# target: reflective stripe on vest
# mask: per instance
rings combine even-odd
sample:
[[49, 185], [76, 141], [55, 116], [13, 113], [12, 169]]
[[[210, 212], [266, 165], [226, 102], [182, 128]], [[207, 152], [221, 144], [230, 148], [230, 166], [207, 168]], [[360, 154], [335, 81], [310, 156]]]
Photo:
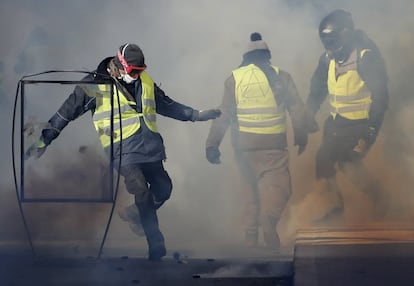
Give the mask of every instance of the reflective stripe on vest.
[[[98, 85], [99, 93], [89, 87], [89, 90], [82, 86], [80, 87], [96, 96], [98, 95], [96, 109], [93, 118], [95, 128], [99, 134], [99, 138], [103, 147], [108, 147], [111, 143], [111, 129], [112, 131], [112, 139], [114, 143], [121, 141], [121, 134], [123, 139], [130, 137], [138, 131], [140, 127], [140, 117], [143, 117], [146, 126], [152, 131], [157, 133], [155, 97], [154, 92], [154, 83], [148, 74], [144, 72], [139, 76], [141, 77], [142, 93], [141, 97], [142, 105], [142, 113], [138, 113], [135, 109], [136, 103], [133, 101], [129, 101], [120, 88], [114, 88], [113, 108], [111, 106], [111, 97], [110, 86], [104, 85]], [[113, 125], [111, 128], [111, 113], [113, 113]]]
[[[239, 131], [258, 134], [278, 134], [286, 132], [286, 117], [284, 105], [276, 103], [276, 98], [266, 76], [262, 70], [253, 64], [251, 64], [237, 69], [232, 72], [235, 80], [235, 93], [237, 108], [237, 115]], [[276, 73], [279, 74], [279, 68], [273, 67]]]
[[330, 107], [330, 112], [334, 118], [338, 114], [351, 120], [364, 119], [368, 119], [371, 102], [371, 94], [364, 82], [359, 75], [357, 70], [358, 66], [358, 57], [362, 58], [364, 53], [369, 50], [362, 50], [358, 56], [357, 50], [354, 50], [349, 57], [347, 61], [339, 65], [332, 59], [329, 64], [328, 73], [328, 78], [327, 82], [328, 88]]

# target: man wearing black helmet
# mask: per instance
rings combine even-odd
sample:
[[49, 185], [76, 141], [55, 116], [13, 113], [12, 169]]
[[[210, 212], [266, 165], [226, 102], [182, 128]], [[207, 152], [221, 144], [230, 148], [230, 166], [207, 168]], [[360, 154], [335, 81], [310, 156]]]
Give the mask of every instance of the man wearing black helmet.
[[143, 53], [139, 46], [132, 44], [125, 44], [120, 47], [115, 56], [104, 59], [98, 66], [97, 70], [84, 78], [85, 81], [97, 81], [103, 79], [113, 79], [115, 89], [114, 93], [118, 95], [111, 104], [111, 96], [106, 85], [78, 85], [49, 121], [49, 126], [43, 129], [40, 139], [27, 150], [26, 157], [40, 157], [45, 151], [47, 147], [69, 123], [85, 113], [91, 110], [94, 125], [100, 140], [107, 154], [111, 157], [111, 140], [113, 144], [113, 164], [122, 175], [128, 192], [134, 195], [135, 201], [135, 212], [129, 207], [125, 219], [134, 221], [133, 225], [141, 224], [148, 243], [149, 253], [149, 259], [156, 261], [167, 255], [163, 235], [158, 226], [157, 210], [170, 196], [172, 189], [172, 181], [162, 165], [166, 157], [162, 136], [157, 131], [156, 113], [182, 121], [206, 121], [218, 117], [221, 112], [217, 109], [199, 111], [172, 100], [152, 79], [146, 71], [146, 66]]
[[384, 192], [367, 171], [362, 160], [375, 141], [382, 124], [388, 104], [387, 72], [381, 53], [373, 41], [362, 31], [354, 28], [353, 20], [349, 12], [339, 9], [328, 14], [321, 22], [319, 28], [319, 35], [325, 51], [321, 56], [317, 67], [311, 80], [310, 94], [307, 100], [307, 108], [314, 116], [327, 96], [329, 100], [330, 114], [324, 123], [322, 143], [316, 157], [316, 177], [323, 180], [326, 185], [326, 195], [334, 197], [336, 202], [321, 220], [338, 215], [342, 216], [344, 209], [344, 204], [340, 189], [336, 181], [336, 166], [343, 172], [348, 179], [371, 198], [376, 205], [376, 215], [381, 216], [385, 211], [383, 196]]
[[287, 140], [287, 110], [294, 130], [294, 145], [298, 146], [298, 156], [304, 151], [307, 144], [307, 128], [305, 113], [305, 106], [289, 73], [271, 64], [271, 52], [259, 33], [252, 33], [247, 48], [240, 66], [232, 71], [231, 75], [226, 79], [224, 94], [220, 108], [224, 114], [212, 122], [210, 130], [206, 143], [206, 156], [208, 161], [213, 164], [220, 164], [220, 154], [219, 147], [228, 127], [231, 126], [232, 143], [236, 160], [242, 179], [241, 194], [245, 203], [244, 232], [244, 241], [246, 246], [259, 246], [259, 230], [260, 228], [265, 246], [278, 252], [280, 245], [280, 240], [277, 231], [277, 225], [285, 208], [291, 194], [291, 179], [289, 169], [289, 156]]

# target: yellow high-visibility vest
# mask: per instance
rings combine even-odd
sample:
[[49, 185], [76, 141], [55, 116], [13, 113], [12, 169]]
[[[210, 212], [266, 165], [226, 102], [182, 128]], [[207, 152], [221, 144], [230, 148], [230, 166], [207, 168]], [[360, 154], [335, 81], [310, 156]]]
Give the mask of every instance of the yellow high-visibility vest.
[[[135, 110], [136, 102], [128, 99], [123, 93], [121, 89], [115, 87], [113, 91], [113, 107], [111, 104], [111, 85], [98, 85], [98, 91], [91, 85], [80, 85], [86, 93], [96, 98], [96, 108], [93, 117], [93, 121], [95, 128], [99, 135], [99, 138], [103, 147], [108, 147], [111, 143], [111, 130], [112, 128], [112, 139], [114, 143], [118, 142], [131, 136], [139, 130], [140, 126], [140, 117], [142, 117], [147, 127], [153, 132], [158, 133], [156, 121], [156, 110], [154, 90], [154, 82], [146, 72], [142, 72], [140, 76], [142, 87], [142, 93], [141, 97], [142, 105], [142, 113], [139, 113]], [[113, 108], [113, 126], [111, 127], [111, 114]], [[118, 99], [117, 95], [119, 95], [119, 105]]]
[[[276, 101], [276, 98], [264, 72], [254, 64], [250, 64], [239, 68], [232, 72], [235, 82], [235, 93], [237, 108], [237, 116], [239, 127], [239, 131], [258, 134], [278, 134], [286, 132], [286, 117], [284, 103]], [[279, 68], [272, 66], [278, 75], [279, 73]]]
[[344, 117], [352, 120], [363, 119], [367, 119], [369, 116], [369, 112], [372, 100], [371, 99], [371, 93], [366, 86], [364, 82], [359, 75], [357, 69], [358, 61], [358, 57], [362, 58], [367, 49], [361, 51], [358, 56], [357, 49], [353, 51], [347, 61], [340, 66], [336, 64], [335, 60], [330, 60], [328, 71], [328, 78], [327, 82], [330, 106], [330, 111], [333, 117], [339, 114]]

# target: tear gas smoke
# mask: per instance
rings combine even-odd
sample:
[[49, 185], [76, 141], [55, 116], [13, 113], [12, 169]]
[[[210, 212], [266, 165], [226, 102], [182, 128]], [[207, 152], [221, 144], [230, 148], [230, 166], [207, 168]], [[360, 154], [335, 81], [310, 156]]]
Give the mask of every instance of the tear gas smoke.
[[[410, 189], [414, 162], [413, 121], [412, 80], [414, 76], [414, 58], [412, 50], [414, 43], [413, 0], [321, 1], [272, 1], [268, 0], [248, 1], [200, 1], [180, 0], [132, 1], [126, 0], [115, 3], [108, 1], [7, 1], [2, 2], [1, 23], [3, 40], [0, 49], [2, 56], [1, 67], [0, 118], [3, 126], [0, 140], [2, 156], [1, 212], [7, 216], [0, 216], [1, 239], [21, 239], [22, 233], [16, 226], [20, 220], [12, 182], [10, 143], [12, 108], [15, 86], [22, 75], [53, 69], [76, 69], [93, 70], [101, 59], [114, 53], [123, 42], [134, 42], [141, 46], [145, 54], [149, 72], [172, 99], [199, 109], [215, 107], [220, 104], [224, 81], [234, 67], [239, 65], [251, 32], [257, 31], [261, 33], [272, 51], [272, 62], [291, 73], [303, 99], [307, 97], [311, 75], [323, 50], [316, 31], [320, 20], [327, 12], [339, 7], [350, 10], [357, 27], [366, 31], [378, 44], [386, 61], [390, 80], [390, 108], [376, 145], [366, 159], [371, 171], [392, 196], [392, 207], [388, 212], [387, 219], [401, 221], [412, 219], [414, 196]], [[174, 183], [172, 198], [159, 212], [159, 219], [169, 248], [195, 248], [195, 254], [203, 249], [213, 253], [218, 245], [230, 245], [241, 239], [239, 215], [241, 205], [237, 187], [237, 178], [228, 135], [221, 146], [223, 164], [217, 166], [209, 165], [204, 156], [204, 145], [210, 123], [186, 123], [159, 117], [159, 129], [164, 138], [168, 159], [165, 165]], [[306, 218], [312, 216], [312, 205], [318, 203], [317, 195], [306, 197], [311, 193], [317, 193], [319, 187], [314, 178], [314, 157], [321, 137], [319, 133], [311, 136], [306, 153], [298, 158], [292, 152], [291, 163], [293, 190], [290, 206], [279, 226], [284, 243], [289, 243], [296, 229], [307, 224]], [[56, 225], [58, 234], [72, 228], [71, 238], [82, 235], [96, 237], [102, 233], [102, 218], [107, 211], [100, 207], [46, 205], [30, 206], [32, 229], [37, 238], [50, 234], [46, 225]], [[91, 190], [95, 187], [83, 185], [83, 179], [94, 167], [94, 160], [67, 160], [71, 155], [53, 156], [48, 166], [48, 178], [38, 177], [43, 182], [61, 182], [62, 188]], [[117, 241], [131, 241], [132, 247], [146, 247], [119, 220], [115, 220], [108, 238], [108, 245]], [[50, 146], [58, 153], [71, 148], [77, 150], [80, 144], [58, 139]], [[78, 125], [72, 136], [94, 133], [91, 123]], [[353, 193], [352, 186], [345, 186], [351, 190], [348, 199], [358, 201], [364, 211], [364, 198]], [[120, 204], [127, 205], [134, 200], [121, 188]], [[42, 116], [48, 119], [56, 110], [50, 106]], [[39, 105], [48, 105], [47, 99], [30, 106], [33, 113]], [[84, 222], [82, 216], [100, 221], [95, 225]], [[319, 123], [325, 115], [323, 110], [318, 116]], [[45, 98], [55, 98], [56, 94], [46, 94]]]

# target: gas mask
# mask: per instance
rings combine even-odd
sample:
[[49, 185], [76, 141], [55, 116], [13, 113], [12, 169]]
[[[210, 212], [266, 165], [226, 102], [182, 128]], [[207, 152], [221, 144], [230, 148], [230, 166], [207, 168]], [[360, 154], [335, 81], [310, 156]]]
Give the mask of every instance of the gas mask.
[[119, 71], [119, 70], [114, 63], [113, 60], [109, 63], [109, 67], [107, 69], [108, 73], [114, 78], [119, 79], [117, 80], [122, 80], [126, 83], [129, 84], [137, 80], [126, 73], [122, 74]]
[[126, 74], [122, 74], [121, 77], [124, 82], [128, 84], [130, 84], [137, 80], [137, 78], [134, 78], [129, 75], [130, 74], [124, 73]]

